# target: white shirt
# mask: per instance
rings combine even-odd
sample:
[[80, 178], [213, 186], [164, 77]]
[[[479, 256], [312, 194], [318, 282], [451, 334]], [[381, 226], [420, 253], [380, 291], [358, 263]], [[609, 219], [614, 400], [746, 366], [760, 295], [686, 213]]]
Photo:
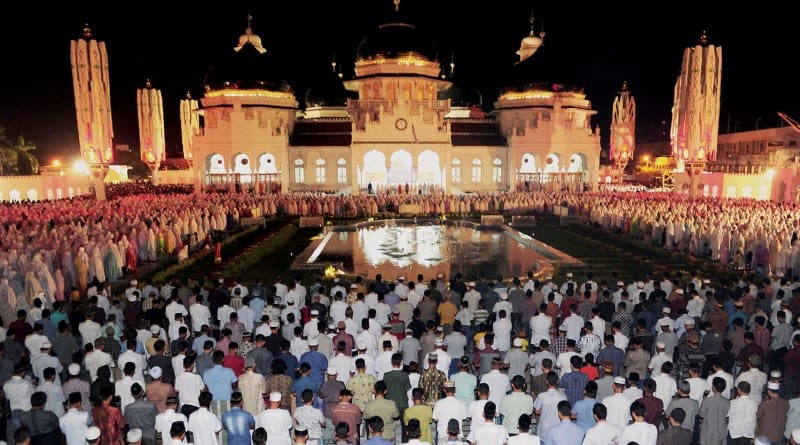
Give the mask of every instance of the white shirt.
[[90, 343], [94, 344], [94, 341], [102, 336], [101, 330], [101, 326], [97, 323], [92, 320], [86, 320], [79, 324], [79, 332], [82, 338], [83, 345]]
[[494, 347], [499, 351], [504, 352], [511, 348], [511, 341], [510, 337], [512, 329], [512, 325], [508, 317], [499, 319], [493, 323], [493, 331], [495, 335]]
[[466, 407], [462, 401], [452, 396], [451, 396], [438, 400], [434, 406], [432, 417], [437, 423], [437, 429], [439, 437], [447, 437], [447, 427], [450, 419], [457, 419], [460, 425], [467, 416], [467, 412]]
[[763, 391], [767, 381], [767, 374], [756, 368], [752, 368], [747, 371], [741, 372], [733, 384], [736, 386], [742, 381], [747, 381], [751, 386], [751, 390], [749, 396], [757, 405], [761, 403]]
[[563, 377], [567, 373], [571, 372], [571, 365], [570, 360], [572, 356], [579, 356], [578, 352], [570, 351], [565, 351], [558, 355], [555, 365], [559, 373], [559, 377]]
[[620, 443], [623, 444], [627, 444], [630, 442], [635, 442], [639, 445], [655, 445], [657, 440], [658, 431], [655, 426], [643, 421], [644, 422], [636, 422], [625, 427], [622, 432]]
[[563, 321], [562, 326], [566, 326], [566, 336], [568, 339], [572, 339], [577, 342], [580, 338], [580, 332], [583, 327], [585, 323], [583, 318], [576, 314], [572, 313]]
[[582, 445], [606, 445], [618, 443], [621, 432], [620, 428], [605, 421], [601, 421], [587, 431], [583, 440]]
[[541, 437], [546, 437], [548, 430], [561, 422], [558, 416], [557, 406], [560, 401], [567, 399], [564, 393], [559, 389], [549, 388], [546, 392], [538, 394], [534, 402], [534, 410], [540, 412], [539, 425], [536, 433]]
[[495, 403], [499, 407], [502, 400], [510, 389], [511, 391], [510, 381], [507, 375], [494, 368], [493, 370], [483, 375], [479, 383], [486, 383], [489, 387], [489, 400]]
[[5, 382], [3, 386], [3, 390], [6, 398], [9, 402], [11, 411], [18, 410], [29, 411], [31, 408], [30, 398], [34, 391], [33, 385], [28, 381], [18, 376], [14, 375], [11, 379]]
[[218, 434], [222, 429], [222, 425], [217, 416], [210, 412], [207, 408], [202, 407], [194, 412], [190, 415], [188, 422], [187, 429], [193, 433], [195, 445], [219, 445]]
[[549, 334], [552, 323], [552, 319], [544, 313], [539, 313], [539, 314], [531, 318], [529, 322], [529, 326], [531, 330], [531, 344], [538, 346], [542, 340], [549, 340]]
[[715, 377], [719, 377], [725, 379], [726, 385], [721, 394], [724, 397], [730, 399], [731, 391], [733, 389], [734, 381], [733, 376], [723, 370], [718, 371], [709, 375], [706, 380], [706, 388], [705, 388], [709, 395], [713, 393], [713, 389], [712, 382]]
[[469, 403], [467, 407], [467, 417], [471, 418], [472, 423], [480, 422], [483, 418], [483, 411], [486, 404], [489, 400], [478, 399]]
[[40, 334], [32, 333], [25, 338], [24, 343], [25, 347], [27, 348], [32, 359], [34, 359], [41, 355], [41, 345], [44, 341], [49, 339], [45, 336]]
[[172, 423], [179, 421], [183, 422], [185, 427], [188, 427], [188, 420], [185, 415], [176, 412], [172, 409], [166, 409], [165, 411], [157, 415], [155, 419], [155, 429], [156, 433], [160, 432], [162, 435], [162, 442], [168, 437], [170, 437], [170, 431]]
[[670, 357], [666, 353], [662, 351], [653, 356], [649, 362], [648, 367], [651, 371], [651, 377], [655, 377], [661, 374], [661, 366], [666, 362], [671, 361]]
[[654, 393], [654, 396], [662, 401], [665, 407], [668, 406], [673, 396], [677, 391], [677, 387], [675, 379], [669, 375], [661, 374], [652, 378], [656, 383], [656, 389]]
[[620, 332], [616, 332], [615, 334], [614, 332], [614, 342], [615, 346], [624, 351], [626, 351], [629, 344], [629, 339], [627, 336]]
[[205, 386], [201, 377], [195, 373], [185, 372], [176, 378], [174, 388], [178, 394], [180, 406], [186, 405], [190, 405], [195, 407], [199, 407], [199, 396]]
[[89, 425], [93, 422], [88, 412], [84, 412], [74, 408], [70, 408], [59, 420], [60, 429], [65, 436], [67, 445], [86, 445], [86, 440], [85, 436]]
[[755, 436], [756, 419], [758, 406], [751, 398], [739, 396], [731, 401], [728, 413], [728, 431], [732, 439], [743, 437], [754, 438]]
[[338, 370], [337, 379], [346, 385], [349, 380], [351, 373], [355, 371], [354, 362], [352, 357], [339, 353], [329, 360], [328, 365], [335, 368]]
[[[95, 350], [87, 355], [84, 360], [87, 368], [90, 374], [91, 382], [95, 381], [97, 377], [97, 370], [101, 367], [105, 365], [111, 369], [114, 367], [111, 355], [99, 350]], [[112, 372], [110, 380], [114, 381]]]
[[143, 354], [138, 354], [132, 350], [128, 350], [128, 351], [121, 353], [118, 358], [118, 368], [123, 369], [128, 362], [134, 363], [136, 368], [133, 377], [134, 380], [144, 384], [143, 371], [147, 366], [145, 358]]
[[[437, 349], [434, 351], [432, 351], [437, 353], [437, 361], [436, 368], [441, 371], [447, 376], [449, 375], [449, 369], [451, 361], [452, 360], [449, 354], [445, 351], [441, 349]], [[423, 362], [424, 364], [423, 368], [428, 370], [429, 366], [429, 357], [430, 353], [425, 355]]]
[[248, 306], [244, 305], [237, 310], [238, 319], [245, 327], [245, 332], [249, 333], [253, 333], [254, 324], [256, 320], [256, 315], [254, 310]]
[[276, 409], [267, 409], [263, 411], [255, 417], [255, 428], [263, 427], [267, 433], [267, 440], [266, 445], [284, 445], [293, 443], [291, 436], [290, 431], [293, 426], [293, 421], [291, 416], [287, 410], [278, 408]]
[[134, 383], [137, 383], [129, 376], [124, 376], [121, 380], [115, 383], [115, 394], [120, 397], [120, 408], [123, 415], [127, 406], [135, 401], [135, 400], [131, 393], [131, 388]]
[[541, 441], [539, 437], [534, 434], [523, 433], [509, 438], [508, 443], [510, 445], [540, 445]]
[[626, 426], [627, 426], [630, 419], [630, 407], [633, 401], [621, 393], [617, 393], [602, 400], [603, 405], [605, 405], [607, 409], [607, 422], [621, 431]]
[[200, 332], [203, 325], [211, 326], [211, 313], [208, 307], [200, 303], [196, 303], [191, 305], [189, 309], [192, 320], [192, 329], [196, 332]]
[[477, 443], [481, 445], [500, 445], [507, 444], [509, 437], [504, 427], [497, 425], [492, 422], [488, 422], [484, 419], [480, 419], [484, 422], [476, 424], [473, 420], [471, 430], [467, 440], [472, 443]]
[[696, 400], [699, 404], [702, 402], [706, 388], [706, 380], [699, 377], [695, 378], [688, 378], [687, 380], [690, 385], [690, 390], [689, 397], [694, 400]]

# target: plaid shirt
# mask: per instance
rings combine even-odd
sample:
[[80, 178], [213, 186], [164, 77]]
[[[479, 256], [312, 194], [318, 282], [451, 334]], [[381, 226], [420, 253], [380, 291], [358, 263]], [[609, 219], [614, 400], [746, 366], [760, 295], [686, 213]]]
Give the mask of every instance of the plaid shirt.
[[224, 324], [224, 328], [231, 330], [230, 341], [232, 342], [241, 343], [245, 330], [245, 325], [238, 321], [229, 321]]
[[561, 336], [555, 337], [551, 336], [550, 339], [551, 348], [550, 349], [553, 354], [557, 357], [560, 354], [566, 350], [566, 346], [567, 340], [566, 336]]
[[753, 332], [754, 336], [754, 342], [759, 346], [765, 351], [769, 351], [770, 339], [770, 332], [766, 327], [760, 326], [762, 327], [756, 327]]
[[120, 354], [121, 350], [120, 342], [116, 340], [113, 336], [108, 336], [104, 338], [105, 343], [104, 352], [105, 352], [111, 355], [113, 362], [116, 367], [117, 361]]
[[633, 319], [631, 314], [626, 311], [618, 311], [613, 314], [612, 318], [612, 322], [619, 321], [621, 325], [621, 332], [626, 336], [630, 337], [631, 331], [631, 327], [633, 323]]

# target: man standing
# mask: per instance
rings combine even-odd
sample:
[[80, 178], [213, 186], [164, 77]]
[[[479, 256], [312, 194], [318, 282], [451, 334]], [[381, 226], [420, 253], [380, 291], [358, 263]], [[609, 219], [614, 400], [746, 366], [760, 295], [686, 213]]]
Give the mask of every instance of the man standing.
[[644, 403], [637, 401], [631, 405], [630, 414], [634, 422], [623, 429], [620, 442], [622, 444], [627, 444], [631, 442], [635, 442], [640, 445], [656, 445], [658, 433], [656, 426], [645, 421], [645, 413], [646, 409]]
[[535, 413], [539, 418], [539, 424], [537, 432], [540, 437], [547, 437], [549, 429], [558, 424], [559, 420], [557, 405], [561, 402], [566, 400], [566, 396], [557, 388], [558, 384], [558, 375], [553, 371], [549, 371], [546, 378], [548, 388], [546, 392], [537, 395], [534, 404]]
[[504, 427], [494, 424], [494, 419], [496, 415], [496, 405], [490, 401], [485, 404], [483, 411], [483, 419], [472, 418], [472, 426], [467, 441], [474, 445], [482, 444], [499, 445], [504, 445], [508, 443], [508, 434]]
[[676, 408], [670, 411], [668, 418], [670, 423], [668, 428], [659, 432], [656, 444], [659, 445], [688, 444], [692, 442], [692, 432], [685, 428], [680, 427], [686, 420], [686, 412], [681, 408]]
[[81, 394], [77, 392], [69, 393], [69, 409], [59, 420], [59, 424], [61, 431], [65, 436], [67, 445], [84, 445], [86, 432], [92, 423], [89, 413], [81, 410], [82, 400]]
[[400, 413], [394, 401], [389, 400], [385, 398], [387, 390], [386, 383], [382, 380], [376, 382], [374, 387], [375, 399], [366, 404], [363, 414], [363, 418], [367, 419], [374, 416], [378, 416], [382, 418], [384, 422], [384, 437], [390, 440], [395, 437], [395, 420], [400, 419]]
[[263, 427], [267, 432], [267, 445], [283, 445], [291, 443], [291, 430], [293, 425], [293, 421], [291, 416], [287, 410], [280, 408], [282, 394], [278, 392], [272, 392], [269, 396], [269, 408], [261, 412], [256, 418], [256, 428]]
[[780, 397], [780, 384], [776, 382], [770, 382], [767, 386], [767, 399], [760, 404], [757, 411], [758, 428], [759, 434], [767, 438], [772, 444], [779, 443], [783, 440], [783, 436], [787, 420], [787, 414], [789, 410], [789, 402]]
[[558, 416], [560, 423], [550, 428], [545, 438], [545, 444], [550, 445], [580, 445], [583, 439], [584, 432], [579, 426], [572, 422], [571, 417], [571, 404], [567, 401], [560, 401], [557, 406]]
[[730, 402], [730, 407], [728, 411], [728, 445], [749, 445], [754, 438], [757, 416], [758, 405], [749, 397], [750, 389], [750, 384], [744, 380], [737, 385], [737, 397]]
[[231, 408], [223, 416], [221, 422], [226, 432], [227, 441], [228, 445], [250, 445], [251, 435], [250, 431], [255, 429], [255, 421], [253, 415], [242, 409], [243, 398], [241, 393], [237, 391], [232, 394], [230, 401]]
[[705, 398], [700, 407], [698, 414], [701, 419], [700, 428], [700, 441], [701, 445], [721, 445], [725, 442], [727, 433], [726, 420], [730, 406], [730, 400], [721, 394], [726, 386], [725, 380], [721, 377], [715, 377], [712, 381], [712, 394]]
[[605, 405], [601, 403], [596, 403], [593, 408], [593, 414], [596, 424], [586, 432], [582, 445], [605, 445], [618, 443], [621, 430], [616, 426], [611, 424], [606, 421], [607, 409]]
[[150, 402], [145, 400], [145, 392], [139, 383], [134, 383], [130, 390], [135, 402], [128, 405], [124, 411], [124, 418], [130, 429], [140, 429], [142, 432], [142, 445], [155, 445], [155, 419], [158, 414], [156, 407]]
[[[456, 382], [452, 381], [445, 381], [443, 385], [446, 397], [437, 401], [433, 408], [433, 413], [432, 418], [437, 424], [437, 435], [441, 443], [447, 436], [447, 427], [450, 420], [455, 419], [461, 424], [467, 416], [466, 407], [464, 402], [455, 397], [457, 386]], [[531, 402], [531, 407], [528, 413], [532, 412], [532, 399]]]
[[621, 432], [629, 422], [630, 408], [632, 401], [627, 397], [623, 395], [626, 383], [625, 377], [615, 377], [613, 387], [614, 395], [607, 397], [602, 400], [602, 404], [607, 408], [607, 420], [609, 424], [615, 426]]

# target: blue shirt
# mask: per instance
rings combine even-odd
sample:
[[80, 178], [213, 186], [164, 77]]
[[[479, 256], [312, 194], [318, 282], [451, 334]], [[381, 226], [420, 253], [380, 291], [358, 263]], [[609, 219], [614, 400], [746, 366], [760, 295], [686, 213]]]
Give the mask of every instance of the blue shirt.
[[218, 364], [205, 371], [203, 375], [203, 380], [209, 390], [212, 394], [214, 400], [228, 401], [231, 397], [233, 390], [231, 385], [237, 381], [237, 379], [233, 371]]
[[622, 367], [624, 360], [625, 352], [617, 346], [607, 346], [600, 350], [594, 362], [601, 365], [607, 361], [614, 363], [614, 376], [622, 376]]
[[282, 353], [274, 358], [283, 360], [286, 365], [286, 371], [283, 373], [287, 376], [294, 378], [295, 376], [295, 371], [299, 366], [297, 358], [293, 355], [289, 353]]
[[[320, 386], [324, 381], [324, 375], [328, 367], [328, 361], [325, 355], [317, 351], [308, 351], [301, 356], [299, 360], [300, 364], [307, 363], [311, 366], [311, 372], [310, 377]], [[302, 400], [299, 397], [298, 400]]]
[[382, 437], [373, 437], [368, 440], [361, 442], [361, 445], [392, 445], [393, 442], [390, 441]]
[[560, 424], [550, 428], [542, 445], [581, 445], [584, 437], [584, 431], [574, 423], [569, 420], [562, 420]]
[[589, 399], [585, 398], [575, 403], [572, 410], [576, 417], [576, 423], [585, 432], [596, 424], [593, 415], [593, 408], [596, 403], [598, 403], [596, 399]]
[[577, 401], [582, 399], [584, 389], [589, 380], [587, 376], [579, 371], [573, 371], [564, 375], [559, 382], [559, 386], [564, 389], [567, 399], [571, 405], [574, 405]]
[[317, 390], [320, 385], [315, 382], [310, 376], [301, 376], [292, 383], [291, 390], [296, 396], [296, 400], [302, 400], [302, 392], [306, 389], [311, 389], [316, 396]]
[[215, 347], [217, 341], [212, 337], [204, 334], [195, 338], [192, 344], [192, 350], [196, 352], [197, 355], [201, 355], [204, 350], [204, 345], [205, 341], [210, 340]]
[[255, 425], [254, 417], [248, 412], [241, 409], [241, 407], [232, 407], [229, 411], [225, 412], [222, 417], [222, 424], [227, 433], [227, 440], [229, 445], [250, 445], [251, 440], [250, 431]]

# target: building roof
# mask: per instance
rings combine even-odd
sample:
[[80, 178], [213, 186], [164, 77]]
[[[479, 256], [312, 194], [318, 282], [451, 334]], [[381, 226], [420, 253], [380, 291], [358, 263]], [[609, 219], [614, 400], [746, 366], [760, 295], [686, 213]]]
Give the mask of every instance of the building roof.
[[296, 121], [293, 132], [289, 139], [290, 146], [350, 146], [352, 142], [352, 124], [350, 120], [342, 119], [328, 120], [324, 119], [306, 120], [300, 120]]
[[451, 136], [451, 143], [455, 146], [506, 146], [505, 138], [501, 135], [499, 127], [496, 121], [466, 119], [462, 120], [455, 120], [450, 120]]

